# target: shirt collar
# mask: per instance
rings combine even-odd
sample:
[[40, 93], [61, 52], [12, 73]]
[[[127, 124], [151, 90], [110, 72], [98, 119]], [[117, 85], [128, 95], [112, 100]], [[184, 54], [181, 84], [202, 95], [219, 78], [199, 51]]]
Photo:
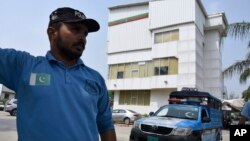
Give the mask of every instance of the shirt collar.
[[[50, 51], [48, 51], [46, 55], [47, 60], [50, 62], [57, 62], [61, 64], [62, 62], [58, 60], [56, 60], [56, 58], [52, 55]], [[79, 65], [83, 66], [84, 66], [84, 65], [83, 61], [79, 58], [77, 61], [77, 63], [71, 67], [76, 66], [81, 66]]]

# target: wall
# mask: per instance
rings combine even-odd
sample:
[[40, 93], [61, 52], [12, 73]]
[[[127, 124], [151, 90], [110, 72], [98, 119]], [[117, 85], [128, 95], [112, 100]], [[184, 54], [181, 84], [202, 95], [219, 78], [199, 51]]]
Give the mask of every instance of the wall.
[[195, 0], [164, 0], [162, 1], [154, 1], [150, 2], [149, 7], [150, 25], [150, 29], [160, 28], [161, 27], [170, 26], [178, 24], [186, 23], [187, 22], [191, 22], [195, 21]]
[[[151, 48], [150, 44], [151, 38], [151, 32], [147, 29], [149, 29], [148, 24], [148, 18], [142, 18], [144, 19], [140, 19], [108, 27], [108, 43], [107, 41], [108, 49], [108, 54], [113, 53], [138, 50]], [[144, 5], [146, 6], [137, 6], [111, 10], [110, 15], [109, 22], [115, 21], [135, 16], [142, 14], [148, 13], [148, 5]]]
[[119, 105], [119, 91], [115, 91], [114, 98], [114, 109], [124, 108], [131, 109], [138, 112], [142, 114], [150, 114], [148, 113], [152, 111], [154, 112], [160, 108], [162, 106], [168, 104], [168, 100], [170, 92], [177, 90], [175, 89], [164, 89], [166, 90], [160, 89], [154, 89], [156, 90], [151, 90], [150, 104], [149, 106], [145, 106], [127, 105]]
[[221, 53], [219, 41], [220, 39], [220, 35], [218, 31], [216, 30], [210, 30], [205, 32], [205, 38], [204, 57], [204, 66], [204, 79], [207, 81], [204, 81], [204, 86], [205, 90], [210, 92], [215, 95], [221, 98], [222, 98], [223, 87], [222, 76], [222, 70]]

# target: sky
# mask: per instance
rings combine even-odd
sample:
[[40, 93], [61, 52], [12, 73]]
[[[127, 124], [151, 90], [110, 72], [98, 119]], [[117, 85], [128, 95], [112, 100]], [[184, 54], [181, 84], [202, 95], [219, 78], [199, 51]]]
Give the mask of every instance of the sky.
[[[104, 78], [107, 79], [108, 70], [107, 61], [107, 38], [108, 20], [109, 12], [108, 7], [123, 4], [145, 1], [146, 0], [52, 0], [43, 0], [39, 1], [31, 0], [8, 0], [0, 2], [0, 48], [13, 48], [17, 50], [25, 51], [35, 56], [44, 56], [50, 48], [46, 31], [49, 20], [49, 16], [52, 11], [59, 7], [71, 7], [83, 11], [88, 18], [92, 18], [98, 21], [101, 27], [101, 29], [97, 32], [89, 34], [87, 38], [87, 45], [82, 58], [85, 64], [99, 71]], [[250, 21], [250, 16], [249, 11], [250, 0], [201, 0], [208, 14], [211, 14], [224, 12], [227, 18], [229, 24], [235, 22]], [[248, 43], [247, 40], [236, 40], [227, 36], [222, 45], [222, 69], [224, 69], [235, 62], [244, 59], [247, 52], [248, 52], [247, 47]], [[231, 78], [225, 78], [224, 82], [228, 94], [233, 94], [241, 96], [242, 91], [248, 87], [249, 81], [245, 84], [239, 84], [239, 75], [235, 75]]]

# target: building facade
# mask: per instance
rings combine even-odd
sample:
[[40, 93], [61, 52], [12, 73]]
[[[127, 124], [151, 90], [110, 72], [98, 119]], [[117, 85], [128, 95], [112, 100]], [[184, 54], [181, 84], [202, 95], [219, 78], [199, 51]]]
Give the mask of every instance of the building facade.
[[1, 83], [0, 85], [0, 100], [7, 99], [11, 99], [16, 97], [15, 92], [14, 91], [9, 89], [3, 85]]
[[108, 46], [107, 50], [109, 67], [107, 85], [109, 91], [114, 94], [114, 108], [126, 108], [134, 110], [143, 114], [156, 110], [160, 107], [168, 103], [168, 98], [171, 91], [180, 90], [184, 87], [189, 87], [196, 88], [201, 91], [206, 91], [222, 99], [223, 87], [222, 67], [221, 56], [220, 41], [223, 31], [227, 25], [227, 20], [224, 13], [220, 13], [209, 15], [206, 12], [200, 0], [154, 0], [151, 1], [115, 6], [109, 8]]

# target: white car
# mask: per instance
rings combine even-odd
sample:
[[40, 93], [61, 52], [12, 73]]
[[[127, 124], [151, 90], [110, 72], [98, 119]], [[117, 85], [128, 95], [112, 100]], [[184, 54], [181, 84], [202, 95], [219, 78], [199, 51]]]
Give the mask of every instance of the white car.
[[139, 113], [129, 109], [116, 109], [112, 111], [112, 117], [114, 122], [123, 122], [128, 125], [138, 119], [142, 117], [143, 116]]
[[8, 100], [5, 104], [5, 111], [10, 113], [11, 116], [16, 116], [17, 110], [17, 99], [12, 99]]

